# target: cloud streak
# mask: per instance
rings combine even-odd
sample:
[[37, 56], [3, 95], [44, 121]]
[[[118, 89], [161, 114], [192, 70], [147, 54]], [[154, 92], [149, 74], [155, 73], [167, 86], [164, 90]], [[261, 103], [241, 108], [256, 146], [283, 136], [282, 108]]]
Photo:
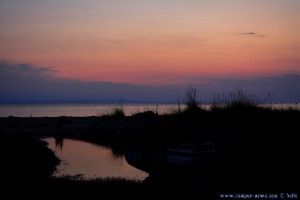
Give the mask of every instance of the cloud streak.
[[29, 64], [14, 64], [8, 63], [4, 61], [0, 60], [0, 74], [1, 80], [6, 78], [4, 77], [13, 74], [16, 76], [29, 77], [45, 77], [45, 76], [49, 77], [55, 75], [58, 71], [44, 67], [35, 67]]
[[235, 33], [242, 36], [246, 36], [259, 37], [266, 37], [266, 35], [261, 34], [254, 32], [242, 32], [238, 33]]

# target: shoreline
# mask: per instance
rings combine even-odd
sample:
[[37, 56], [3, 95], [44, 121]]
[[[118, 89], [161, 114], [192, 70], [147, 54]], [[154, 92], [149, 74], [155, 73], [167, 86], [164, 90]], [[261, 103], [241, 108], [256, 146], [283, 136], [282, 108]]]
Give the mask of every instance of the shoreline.
[[[136, 114], [149, 111], [154, 112], [160, 115], [171, 114], [175, 111], [179, 109], [184, 110], [187, 106], [183, 103], [162, 103], [144, 104], [140, 103], [136, 104], [125, 104], [127, 103], [119, 104], [104, 104], [101, 103], [97, 104], [0, 104], [0, 118], [13, 117], [27, 118], [28, 117], [38, 117], [43, 118], [50, 117], [98, 117], [110, 114], [114, 109], [119, 108], [124, 111], [125, 116], [129, 117]], [[293, 109], [300, 110], [300, 103], [265, 103], [263, 104], [258, 104], [257, 106], [273, 109], [280, 109], [286, 110]], [[208, 110], [212, 107], [212, 103], [200, 104], [203, 109]], [[45, 115], [46, 112], [48, 116]]]
[[[172, 172], [164, 174], [153, 174], [145, 182], [146, 191], [172, 191], [175, 187], [179, 190], [193, 192], [208, 189], [214, 196], [222, 191], [227, 192], [235, 191], [274, 192], [286, 191], [295, 192], [297, 188], [292, 180], [300, 178], [299, 167], [300, 159], [299, 142], [297, 133], [300, 116], [300, 111], [294, 110], [279, 110], [275, 111], [257, 108], [236, 109], [207, 111], [199, 109], [180, 112], [168, 115], [158, 115], [153, 112], [145, 112], [130, 116], [126, 116], [114, 114], [98, 117], [12, 117], [0, 118], [1, 134], [18, 136], [23, 135], [30, 135], [36, 137], [42, 137], [46, 136], [74, 138], [108, 146], [120, 154], [129, 147], [140, 148], [147, 147], [152, 148], [158, 145], [165, 147], [182, 143], [193, 140], [209, 141], [215, 145], [220, 158], [216, 163], [212, 163], [200, 170], [198, 175], [192, 176], [174, 176]], [[88, 185], [92, 183], [86, 182], [82, 183], [71, 183], [65, 187], [75, 184]], [[185, 187], [182, 182], [189, 183]], [[115, 183], [118, 185], [123, 183]]]

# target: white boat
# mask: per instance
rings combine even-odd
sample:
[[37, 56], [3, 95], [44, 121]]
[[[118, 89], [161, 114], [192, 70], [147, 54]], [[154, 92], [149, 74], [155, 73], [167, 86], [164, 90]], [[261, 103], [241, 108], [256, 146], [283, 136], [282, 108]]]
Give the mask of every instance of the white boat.
[[180, 165], [184, 166], [189, 165], [194, 165], [202, 163], [202, 162], [212, 158], [215, 156], [215, 145], [208, 142], [198, 141], [196, 142], [192, 142], [179, 145], [175, 147], [171, 147], [166, 149], [167, 157], [166, 155], [166, 160], [168, 164], [173, 165]]

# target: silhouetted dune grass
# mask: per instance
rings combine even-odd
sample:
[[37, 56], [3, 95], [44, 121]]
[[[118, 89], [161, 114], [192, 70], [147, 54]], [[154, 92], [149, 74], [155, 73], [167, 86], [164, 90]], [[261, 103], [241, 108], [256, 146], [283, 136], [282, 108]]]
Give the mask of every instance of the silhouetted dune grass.
[[99, 116], [103, 119], [115, 119], [113, 120], [123, 119], [125, 118], [125, 114], [124, 110], [122, 106], [118, 106], [120, 107], [113, 107], [111, 111], [105, 114]]
[[[300, 178], [299, 167], [300, 160], [299, 139], [300, 110], [292, 107], [285, 109], [275, 109], [272, 105], [244, 91], [238, 90], [227, 94], [217, 95], [209, 109], [204, 109], [195, 89], [189, 88], [186, 94], [185, 107], [176, 109], [170, 114], [159, 115], [151, 111], [137, 113], [131, 116], [125, 116], [123, 109], [117, 109], [104, 116], [83, 118], [62, 117], [56, 118], [2, 118], [1, 123], [1, 170], [7, 172], [4, 177], [12, 177], [5, 180], [11, 183], [12, 188], [16, 182], [20, 185], [32, 181], [32, 187], [55, 194], [59, 192], [73, 196], [87, 194], [109, 194], [113, 196], [118, 192], [137, 196], [142, 193], [156, 195], [162, 192], [170, 194], [198, 194], [210, 198], [221, 192], [233, 192], [244, 191], [244, 192], [293, 191], [297, 189], [292, 180]], [[32, 135], [41, 136], [44, 130], [44, 135], [69, 137], [80, 139], [111, 147], [116, 155], [121, 155], [129, 148], [153, 150], [157, 148], [163, 148], [197, 140], [210, 142], [215, 145], [218, 158], [212, 162], [192, 173], [182, 173], [177, 171], [150, 176], [142, 183], [120, 179], [96, 180], [91, 181], [36, 177], [47, 177], [54, 168], [58, 161], [45, 145], [35, 139]]]

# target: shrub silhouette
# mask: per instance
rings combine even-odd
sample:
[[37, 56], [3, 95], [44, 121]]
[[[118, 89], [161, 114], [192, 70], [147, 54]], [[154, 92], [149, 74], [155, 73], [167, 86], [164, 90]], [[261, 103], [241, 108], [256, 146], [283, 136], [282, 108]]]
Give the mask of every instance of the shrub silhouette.
[[185, 95], [186, 93], [185, 99], [185, 103], [186, 107], [185, 110], [186, 112], [190, 112], [197, 111], [201, 109], [200, 104], [201, 106], [201, 103], [198, 97], [198, 92], [195, 88], [191, 87], [190, 87], [186, 90]]

